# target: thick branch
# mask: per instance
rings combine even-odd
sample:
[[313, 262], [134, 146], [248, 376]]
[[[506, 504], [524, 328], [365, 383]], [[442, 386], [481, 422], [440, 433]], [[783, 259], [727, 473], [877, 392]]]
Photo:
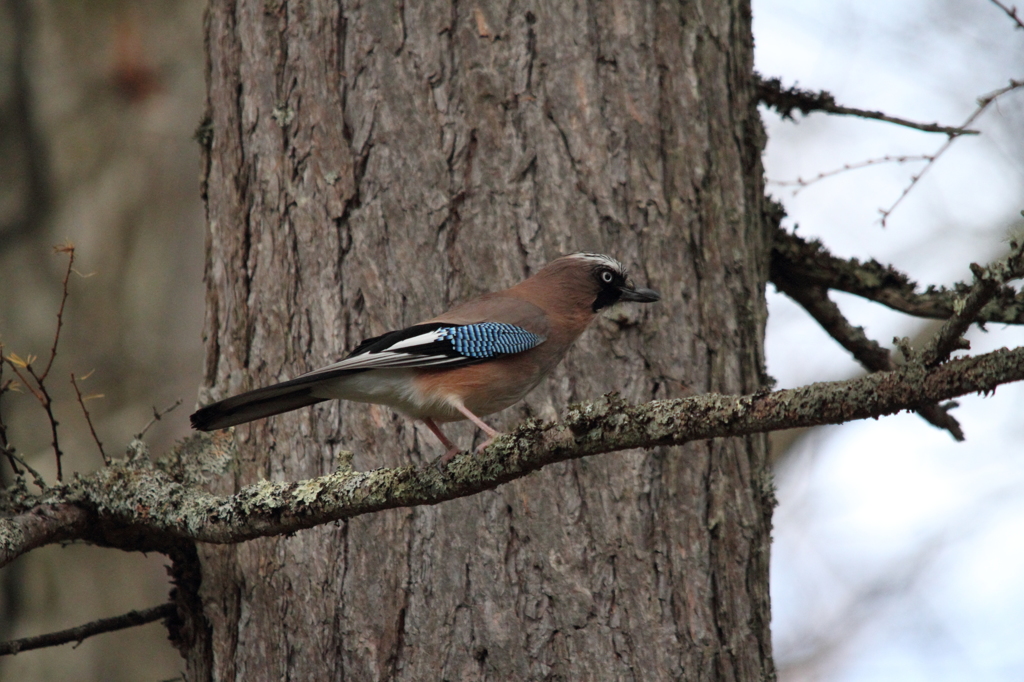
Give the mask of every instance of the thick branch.
[[47, 504], [40, 504], [22, 513], [6, 518], [0, 519], [0, 568], [22, 554], [38, 547], [59, 542], [81, 539], [86, 536], [89, 515], [85, 508], [65, 502], [58, 502]]
[[[54, 504], [73, 503], [89, 510], [94, 517], [83, 536], [92, 542], [128, 549], [157, 549], [187, 540], [226, 544], [292, 532], [333, 521], [399, 507], [433, 504], [491, 489], [550, 464], [618, 450], [680, 444], [712, 438], [739, 436], [784, 429], [822, 425], [881, 416], [937, 403], [968, 393], [994, 391], [998, 385], [1024, 379], [1024, 350], [1020, 348], [953, 360], [929, 370], [916, 363], [891, 372], [880, 372], [853, 380], [815, 384], [801, 388], [744, 396], [708, 395], [629, 406], [612, 395], [594, 403], [570, 407], [562, 423], [527, 422], [480, 454], [462, 454], [443, 470], [431, 465], [358, 472], [347, 470], [300, 482], [278, 483], [262, 481], [226, 498], [217, 497], [182, 483], [141, 457], [109, 467], [53, 490], [32, 509], [0, 522], [0, 537], [11, 537], [10, 527]], [[12, 558], [26, 549], [74, 535], [66, 532], [57, 536], [21, 542], [20, 548], [4, 547], [0, 557]], [[203, 449], [211, 436], [193, 436], [191, 449]]]
[[[855, 327], [844, 317], [838, 307], [828, 296], [827, 289], [815, 286], [809, 287], [795, 286], [784, 280], [777, 280], [776, 284], [780, 290], [801, 305], [822, 327], [827, 333], [847, 350], [868, 370], [874, 372], [894, 370], [896, 366], [892, 361], [890, 351], [873, 340], [868, 338], [861, 327]], [[917, 408], [918, 414], [927, 421], [937, 427], [946, 430], [958, 441], [964, 441], [964, 434], [957, 420], [941, 406], [935, 404]]]
[[[773, 247], [770, 279], [774, 282], [786, 280], [796, 285], [824, 287], [849, 293], [877, 302], [890, 308], [917, 317], [946, 320], [956, 314], [959, 301], [970, 293], [972, 287], [959, 283], [952, 289], [930, 287], [922, 293], [916, 292], [916, 284], [904, 274], [893, 268], [874, 261], [863, 263], [856, 259], [845, 260], [835, 257], [825, 249], [819, 241], [807, 241], [780, 228], [776, 232]], [[1008, 286], [1000, 286], [990, 301], [984, 305], [974, 320], [983, 323], [1024, 324], [1024, 296]]]
[[0, 642], [0, 655], [16, 654], [22, 651], [55, 646], [73, 642], [80, 642], [87, 638], [95, 635], [143, 625], [164, 618], [171, 617], [175, 612], [175, 604], [169, 603], [139, 611], [133, 611], [114, 617], [97, 620], [66, 630], [4, 642]]

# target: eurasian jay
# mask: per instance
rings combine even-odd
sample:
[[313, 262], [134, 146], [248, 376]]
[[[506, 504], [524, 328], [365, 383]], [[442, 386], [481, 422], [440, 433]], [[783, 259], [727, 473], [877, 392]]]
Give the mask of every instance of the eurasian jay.
[[424, 322], [363, 341], [343, 360], [285, 382], [243, 393], [200, 409], [190, 417], [193, 428], [209, 431], [244, 423], [335, 398], [386, 405], [414, 419], [422, 420], [448, 450], [441, 461], [449, 461], [459, 451], [436, 424], [469, 419], [490, 437], [478, 449], [486, 448], [500, 434], [479, 418], [507, 408], [522, 399], [557, 365], [569, 348], [602, 309], [620, 301], [655, 302], [661, 297], [655, 290], [634, 287], [618, 261], [604, 254], [574, 253], [551, 262], [533, 276], [508, 289], [480, 296]]

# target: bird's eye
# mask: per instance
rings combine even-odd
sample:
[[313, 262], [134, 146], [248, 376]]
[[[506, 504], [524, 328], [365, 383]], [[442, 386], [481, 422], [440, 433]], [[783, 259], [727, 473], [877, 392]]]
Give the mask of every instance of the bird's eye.
[[608, 284], [612, 283], [614, 278], [612, 273], [608, 270], [604, 270], [600, 276], [602, 281]]

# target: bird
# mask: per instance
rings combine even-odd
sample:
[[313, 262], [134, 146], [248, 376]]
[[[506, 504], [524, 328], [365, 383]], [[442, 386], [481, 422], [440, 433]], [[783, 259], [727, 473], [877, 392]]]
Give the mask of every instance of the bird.
[[332, 399], [338, 399], [386, 405], [412, 419], [422, 421], [447, 450], [440, 461], [446, 464], [460, 451], [437, 424], [468, 419], [489, 437], [476, 450], [484, 450], [501, 434], [481, 419], [519, 402], [553, 370], [576, 340], [604, 308], [620, 302], [650, 303], [661, 299], [658, 291], [635, 287], [619, 261], [607, 255], [579, 252], [557, 258], [525, 280], [505, 290], [488, 293], [465, 302], [429, 320], [361, 341], [344, 359], [290, 380], [236, 395], [201, 408], [189, 417], [194, 430], [212, 431], [260, 419]]

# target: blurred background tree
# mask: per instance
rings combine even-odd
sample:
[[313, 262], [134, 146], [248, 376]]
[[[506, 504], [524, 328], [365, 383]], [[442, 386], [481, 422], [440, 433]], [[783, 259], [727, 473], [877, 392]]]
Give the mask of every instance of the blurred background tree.
[[[181, 396], [186, 406], [153, 427], [147, 436], [158, 453], [188, 430], [186, 416], [200, 382], [203, 354], [200, 334], [204, 308], [202, 275], [204, 219], [198, 188], [199, 149], [192, 136], [199, 122], [205, 93], [201, 0], [74, 2], [4, 0], [0, 5], [0, 337], [7, 351], [26, 353], [50, 348], [64, 260], [53, 256], [52, 246], [69, 239], [77, 246], [76, 269], [87, 277], [72, 277], [61, 350], [53, 373], [58, 395], [56, 409], [68, 447], [65, 471], [90, 471], [102, 465], [67, 382], [68, 373], [94, 373], [82, 386], [105, 397], [88, 402], [101, 440], [114, 455], [152, 418], [152, 406], [166, 407]], [[164, 557], [111, 552], [80, 545], [36, 551], [0, 572], [0, 638], [49, 631], [165, 601], [168, 588]], [[66, 646], [0, 659], [0, 680], [164, 680], [181, 670], [180, 658], [167, 641], [165, 628], [156, 623], [135, 630], [88, 640], [75, 650]], [[36, 404], [16, 399], [3, 401], [4, 415], [25, 454], [52, 480], [53, 459], [45, 456], [48, 428]], [[0, 471], [9, 480], [6, 463]]]

